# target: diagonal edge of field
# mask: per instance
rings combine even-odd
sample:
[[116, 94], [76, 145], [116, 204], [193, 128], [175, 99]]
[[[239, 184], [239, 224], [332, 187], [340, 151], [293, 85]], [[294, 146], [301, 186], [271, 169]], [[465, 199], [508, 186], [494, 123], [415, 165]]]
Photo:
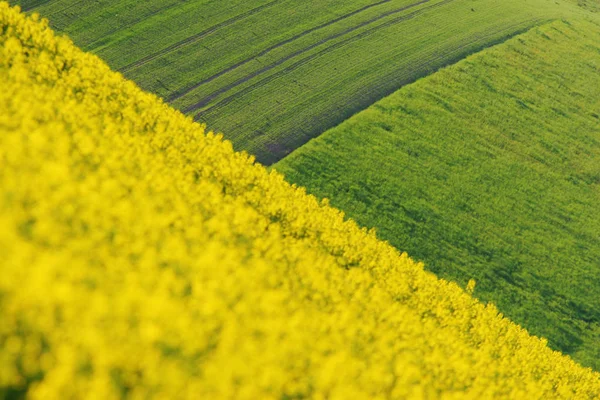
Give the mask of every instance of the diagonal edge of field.
[[[349, 118], [337, 126], [325, 132], [309, 144], [298, 148], [288, 157], [281, 160], [281, 164], [275, 164], [272, 168], [284, 174], [291, 182], [308, 188], [309, 192], [319, 197], [324, 197], [335, 200], [333, 204], [347, 212], [351, 217], [360, 221], [360, 223], [375, 226], [379, 233], [384, 232], [383, 238], [388, 240], [397, 247], [401, 247], [419, 259], [425, 261], [426, 265], [435, 264], [433, 258], [437, 260], [438, 254], [430, 259], [425, 258], [424, 256], [413, 249], [409, 248], [406, 243], [406, 237], [394, 236], [399, 232], [393, 230], [394, 223], [406, 229], [406, 225], [402, 225], [402, 213], [395, 214], [398, 219], [394, 220], [389, 216], [394, 215], [390, 213], [383, 215], [376, 215], [375, 211], [371, 213], [368, 217], [366, 216], [362, 219], [358, 218], [364, 213], [366, 214], [372, 210], [376, 210], [387, 209], [376, 202], [380, 199], [384, 202], [382, 194], [386, 190], [375, 191], [371, 198], [371, 202], [368, 200], [364, 200], [365, 194], [368, 193], [364, 188], [368, 188], [372, 190], [376, 185], [384, 186], [384, 182], [389, 178], [383, 177], [384, 173], [379, 173], [382, 177], [381, 181], [376, 179], [376, 168], [383, 168], [389, 176], [403, 176], [398, 181], [403, 179], [410, 180], [409, 176], [412, 174], [418, 174], [419, 166], [416, 165], [412, 168], [404, 163], [399, 161], [403, 157], [395, 157], [401, 152], [393, 152], [394, 156], [385, 159], [386, 149], [385, 140], [389, 140], [390, 147], [387, 151], [391, 150], [396, 151], [396, 148], [401, 149], [408, 155], [407, 158], [415, 160], [419, 160], [423, 159], [427, 156], [436, 157], [440, 159], [444, 159], [444, 151], [450, 151], [450, 146], [440, 145], [442, 150], [436, 153], [426, 154], [429, 149], [428, 144], [432, 144], [436, 142], [435, 137], [443, 137], [446, 135], [451, 135], [451, 129], [447, 128], [448, 124], [442, 125], [436, 129], [427, 128], [427, 125], [418, 123], [414, 125], [414, 121], [409, 118], [422, 112], [420, 117], [427, 116], [428, 113], [432, 113], [432, 115], [436, 115], [434, 111], [436, 106], [447, 111], [451, 111], [452, 103], [447, 107], [447, 101], [453, 97], [451, 95], [454, 88], [450, 83], [448, 84], [451, 88], [446, 91], [446, 96], [442, 96], [444, 92], [437, 92], [434, 85], [429, 86], [430, 93], [439, 95], [441, 99], [439, 103], [434, 105], [431, 109], [427, 109], [426, 99], [433, 100], [430, 98], [418, 98], [417, 92], [417, 88], [406, 93], [402, 101], [401, 96], [392, 94], [389, 98], [393, 99], [389, 101], [384, 98], [381, 99], [381, 106], [378, 102], [369, 107], [369, 111], [366, 109], [357, 114], [363, 114], [363, 117], [359, 115]], [[553, 337], [545, 332], [541, 331], [538, 325], [542, 321], [551, 320], [550, 317], [544, 316], [540, 317], [533, 311], [524, 311], [520, 313], [513, 310], [512, 315], [502, 309], [500, 310], [507, 315], [511, 320], [515, 320], [529, 330], [533, 329], [536, 335], [547, 337], [555, 350], [557, 349], [572, 355], [578, 362], [587, 365], [591, 365], [591, 363], [595, 363], [594, 368], [597, 369], [599, 368], [598, 360], [597, 356], [593, 356], [598, 354], [597, 340], [592, 339], [597, 337], [600, 332], [600, 325], [596, 324], [599, 319], [582, 315], [590, 312], [589, 310], [581, 306], [586, 304], [581, 301], [581, 298], [575, 297], [572, 298], [566, 297], [557, 290], [559, 293], [550, 292], [552, 295], [544, 294], [544, 297], [540, 297], [544, 304], [542, 307], [547, 307], [556, 310], [561, 309], [564, 303], [561, 306], [560, 302], [569, 298], [568, 303], [569, 307], [565, 308], [571, 313], [579, 312], [578, 319], [583, 324], [571, 324], [573, 327], [573, 331], [578, 331], [582, 325], [587, 329], [587, 333], [581, 335], [588, 341], [581, 345], [581, 348], [575, 347], [576, 353], [569, 347], [558, 348], [557, 344], [560, 338], [565, 337], [570, 340], [571, 331], [562, 331], [566, 324], [560, 325], [555, 323], [557, 322], [556, 318], [554, 321], [556, 329], [559, 333]], [[552, 40], [549, 36], [546, 35], [551, 29], [543, 30], [547, 27], [551, 27], [555, 24], [563, 23], [571, 28], [572, 26], [569, 20], [558, 18], [556, 19], [551, 19], [532, 27], [519, 35], [515, 35], [509, 48], [514, 50], [514, 54], [522, 54], [528, 60], [531, 58], [535, 51], [531, 53], [521, 53], [523, 49], [522, 47], [516, 48], [512, 47], [516, 44], [529, 42], [526, 35], [534, 31], [540, 30], [539, 38], [541, 41]], [[431, 202], [435, 205], [430, 206], [431, 213], [426, 220], [430, 222], [434, 220], [435, 227], [442, 226], [440, 222], [434, 218], [440, 207], [434, 203], [434, 199], [438, 199], [433, 193], [424, 192], [413, 197], [407, 197], [409, 200], [422, 198], [424, 203]], [[507, 143], [507, 145], [513, 141], [521, 134], [518, 130], [517, 125], [511, 125], [512, 121], [519, 118], [514, 118], [506, 117], [506, 113], [500, 114], [506, 122], [508, 124], [507, 129], [498, 131], [501, 134], [506, 134], [507, 141], [502, 143]], [[534, 109], [539, 110], [541, 106], [535, 99], [528, 99], [528, 101], [524, 98], [525, 102], [518, 98], [514, 97], [510, 97], [507, 101], [512, 101], [520, 112], [524, 112], [524, 109]], [[479, 106], [480, 99], [475, 98], [471, 98], [463, 93], [458, 95], [456, 97], [465, 103], [460, 102], [457, 104], [473, 104], [473, 108], [469, 107], [468, 110], [471, 114], [475, 115], [479, 112], [484, 112], [485, 108], [478, 108], [483, 106]], [[408, 193], [411, 191], [406, 187], [399, 185], [397, 189], [386, 189], [391, 190], [388, 199], [394, 199], [394, 203], [390, 203], [393, 207], [404, 208], [399, 199], [406, 199], [402, 197], [402, 193]], [[597, 119], [595, 120], [596, 126], [588, 124], [588, 126], [594, 126], [594, 130], [589, 131], [592, 137], [596, 132], [600, 132], [600, 124], [597, 123], [598, 119], [597, 109], [598, 103], [596, 99], [596, 102], [594, 106], [582, 114], [589, 120]], [[432, 131], [437, 133], [430, 136], [426, 136], [430, 139], [424, 142], [423, 147], [419, 148], [415, 141], [419, 140], [410, 138], [405, 141], [401, 140], [405, 135], [409, 136], [411, 129], [415, 129], [414, 137], [417, 138], [424, 132]], [[382, 158], [371, 157], [371, 162], [364, 162], [356, 161], [356, 164], [352, 164], [356, 156], [357, 159], [363, 148], [370, 148], [376, 152]], [[556, 143], [547, 143], [540, 139], [540, 142], [546, 149], [550, 153], [555, 153], [556, 158], [561, 160], [561, 162], [565, 162], [563, 158], [563, 153], [559, 150], [561, 145]], [[584, 96], [576, 90], [565, 86], [561, 86], [564, 82], [560, 79], [560, 75], [556, 75], [556, 69], [555, 72], [549, 71], [548, 74], [550, 74], [556, 78], [555, 84], [559, 87], [563, 88], [573, 97], [580, 97]], [[440, 181], [440, 187], [444, 188], [444, 197], [451, 197], [451, 180], [442, 173], [440, 174], [445, 178], [436, 178], [439, 183]], [[483, 78], [476, 74], [472, 74], [465, 72], [465, 75], [471, 76], [472, 81], [470, 79], [469, 82], [478, 82], [483, 86], [489, 87], [492, 91], [496, 90], [493, 80], [490, 87], [490, 82], [485, 81], [485, 74]], [[595, 258], [590, 248], [583, 246], [581, 247], [577, 247], [578, 252], [584, 250], [581, 258], [582, 260], [587, 259], [587, 263], [593, 267]], [[552, 109], [558, 116], [567, 118], [567, 116], [564, 112], [570, 114], [579, 112], [581, 109], [561, 109], [560, 106], [556, 106], [552, 104], [546, 109]], [[425, 79], [432, 79], [439, 86], [443, 86], [445, 82], [454, 82], [454, 80], [450, 78], [441, 71], [438, 79], [435, 73]], [[427, 174], [433, 174], [437, 172], [421, 166], [421, 178], [415, 178], [413, 182], [416, 182], [420, 185], [426, 185], [425, 180], [421, 181]], [[566, 129], [579, 133], [583, 125], [581, 125], [579, 120], [566, 125]], [[469, 203], [473, 198], [473, 196], [468, 196], [468, 192], [464, 193], [460, 192], [458, 195], [463, 203], [470, 207]], [[542, 131], [546, 130], [553, 133], [557, 137], [561, 137], [564, 132], [553, 130], [551, 126], [540, 124], [542, 127], [539, 129]], [[410, 204], [411, 210], [414, 214], [418, 214], [418, 212], [426, 209], [424, 205], [422, 209], [417, 208], [422, 204], [417, 205], [406, 200], [405, 204]], [[547, 288], [544, 283], [543, 289], [536, 288], [527, 298], [529, 300], [533, 298], [537, 299], [540, 294], [535, 291], [546, 291]], [[526, 245], [522, 244], [517, 249], [518, 254], [515, 259], [519, 259], [529, 250], [521, 250], [529, 248]], [[429, 239], [429, 247], [426, 247], [429, 251], [444, 242], [441, 238], [440, 241]], [[390, 118], [389, 120], [381, 119], [381, 125], [378, 124], [376, 118], [384, 114], [387, 116], [392, 114], [397, 111], [399, 115]], [[599, 181], [597, 169], [598, 168], [594, 167], [591, 178], [592, 184], [597, 185]], [[480, 208], [479, 211], [471, 211], [473, 215], [472, 220], [468, 218], [468, 221], [475, 221], [483, 218]], [[344, 136], [351, 149], [353, 144], [360, 143], [360, 147], [356, 146], [350, 151], [343, 149], [343, 140]], [[469, 155], [467, 155], [460, 153], [455, 156], [461, 158], [456, 160], [458, 164], [469, 159]], [[369, 140], [361, 141], [360, 137], [368, 138], [385, 137], [390, 139], [383, 139], [383, 146], [381, 141], [377, 142], [374, 138], [373, 142]], [[431, 269], [436, 272], [443, 271], [451, 265], [453, 265], [449, 260], [446, 264], [439, 266], [437, 270]], [[460, 273], [474, 273], [471, 271], [465, 270], [458, 274], [461, 279], [441, 275], [446, 279], [456, 280], [460, 281], [463, 277]], [[539, 81], [539, 76], [530, 78], [535, 84], [540, 86], [532, 86], [538, 90], [542, 85]], [[597, 71], [599, 67], [598, 58], [596, 57], [596, 61], [590, 61], [589, 65]], [[358, 194], [355, 198], [353, 194], [348, 194], [347, 199], [341, 199], [337, 197], [345, 197], [344, 191], [356, 191]], [[598, 219], [594, 218], [594, 223], [587, 221], [581, 224], [584, 225], [589, 224], [589, 226], [596, 227], [598, 226]], [[562, 267], [574, 265], [578, 265], [575, 260], [569, 260], [566, 264], [563, 259]], [[485, 63], [483, 69], [488, 68], [492, 66], [491, 70], [493, 70], [496, 75], [499, 75], [493, 67], [496, 63], [490, 62], [489, 64]], [[521, 190], [529, 187], [531, 180], [516, 186]], [[537, 165], [540, 164], [545, 164], [544, 160], [532, 157], [532, 163]], [[577, 185], [582, 185], [581, 181], [577, 182], [574, 178], [570, 177], [564, 180]], [[481, 298], [499, 305], [499, 300], [489, 297], [492, 295], [489, 295], [485, 298]], [[456, 133], [454, 133], [455, 140], [461, 144], [464, 136]], [[580, 279], [579, 282], [573, 282], [573, 285], [577, 284], [579, 292], [585, 293], [587, 290], [581, 290], [582, 286], [582, 282]], [[345, 182], [339, 183], [338, 179], [343, 181], [343, 178], [339, 178], [345, 174], [350, 176], [354, 176], [354, 178], [348, 179]], [[509, 225], [513, 223], [512, 214], [508, 214], [504, 217]], [[476, 57], [483, 55], [489, 50], [494, 51], [494, 49], [490, 48], [472, 55]], [[592, 304], [592, 309], [595, 308], [597, 313], [599, 309], [593, 300], [591, 301], [587, 298], [588, 304]], [[590, 50], [597, 55], [599, 50], [597, 43]], [[478, 247], [471, 247], [469, 248], [465, 248], [465, 253], [473, 252]], [[495, 258], [502, 258], [504, 254], [501, 250], [496, 253]], [[491, 110], [495, 110], [496, 103], [492, 100], [487, 104], [492, 104], [494, 105], [488, 108]], [[477, 242], [477, 246], [483, 249], [489, 250], [490, 248], [484, 245]], [[414, 228], [418, 229], [419, 235], [422, 235], [424, 230], [429, 228]], [[493, 271], [492, 274], [496, 273], [500, 276], [507, 271], [499, 270], [499, 272]], [[399, 165], [401, 164], [403, 167], [396, 170], [389, 166]], [[391, 127], [396, 124], [402, 128], [393, 131]], [[523, 322], [526, 319], [528, 319], [535, 322], [530, 325]], [[577, 219], [578, 214], [571, 214], [567, 213], [566, 215]], [[518, 87], [520, 80], [513, 80], [513, 85]], [[343, 135], [348, 134], [353, 130], [356, 132], [352, 137]], [[524, 117], [523, 121], [527, 121], [531, 124], [536, 124], [531, 120]], [[493, 162], [491, 158], [497, 158], [488, 156], [487, 157], [485, 162]], [[474, 63], [468, 60], [465, 66], [472, 66]], [[455, 229], [464, 229], [464, 226], [457, 224]], [[598, 142], [595, 137], [593, 142], [597, 150]], [[381, 147], [377, 149], [373, 149], [373, 144], [376, 143]], [[466, 67], [460, 67], [459, 65], [460, 71], [469, 71]], [[589, 281], [597, 282], [598, 280], [588, 276]], [[592, 23], [599, 27], [597, 19], [595, 22], [590, 21], [590, 27]], [[575, 63], [577, 63], [577, 58], [572, 58], [566, 57], [566, 59], [571, 59]], [[462, 120], [458, 120], [454, 122], [458, 125], [462, 125]], [[550, 219], [550, 226], [556, 223], [554, 219]], [[334, 157], [339, 157], [342, 161], [333, 161]], [[534, 196], [542, 196], [541, 192], [535, 192]], [[400, 93], [402, 90], [411, 89], [406, 87], [396, 91]], [[451, 235], [447, 231], [443, 231], [442, 235]], [[552, 99], [555, 93], [551, 93], [550, 96], [545, 97]], [[412, 98], [418, 99], [410, 106]], [[391, 182], [386, 185], [389, 188], [394, 186]], [[554, 303], [554, 299], [560, 298], [559, 303]], [[595, 253], [598, 254], [599, 247], [595, 245], [596, 249]], [[378, 221], [378, 223], [383, 224], [383, 226], [379, 226], [373, 221]], [[411, 215], [407, 213], [407, 218], [415, 218]], [[558, 90], [557, 97], [561, 97], [560, 90]], [[587, 60], [582, 60], [581, 64], [586, 64]], [[576, 157], [579, 158], [585, 159], [584, 153], [582, 153], [582, 157]], [[545, 182], [552, 182], [552, 179], [546, 179]], [[491, 248], [494, 249], [493, 245], [497, 245], [492, 241]], [[575, 337], [576, 338], [572, 341], [576, 343], [579, 338]], [[519, 281], [513, 284], [518, 287], [519, 285]], [[476, 180], [477, 184], [481, 184], [481, 180]], [[443, 121], [445, 120], [441, 116], [438, 120]], [[365, 221], [371, 218], [370, 223]], [[461, 146], [469, 147], [469, 146], [462, 144]], [[382, 166], [388, 166], [389, 170]], [[428, 186], [434, 186], [431, 182]], [[548, 265], [552, 265], [553, 261], [551, 261]], [[561, 35], [560, 31], [553, 29], [559, 32], [558, 35]], [[555, 254], [552, 252], [548, 252], [548, 254]], [[564, 190], [563, 189], [563, 193], [569, 192]], [[512, 207], [509, 212], [509, 213], [513, 211]], [[521, 277], [524, 276], [520, 274], [517, 276]], [[472, 276], [477, 279], [478, 277], [474, 275]], [[530, 315], [525, 318], [523, 315]], [[520, 37], [524, 37], [522, 42]], [[552, 63], [547, 65], [557, 65]], [[496, 111], [491, 111], [492, 115]], [[487, 124], [487, 122], [482, 122], [482, 124]], [[420, 149], [425, 149], [421, 153]], [[432, 183], [437, 180], [432, 179]], [[544, 279], [548, 279], [547, 278], [544, 274]], [[595, 203], [586, 203], [589, 205]], [[564, 216], [560, 215], [558, 216], [562, 218]], [[532, 228], [533, 224], [528, 226]], [[479, 240], [480, 236], [475, 238]], [[589, 239], [597, 242], [595, 239]], [[505, 259], [510, 260], [508, 256]], [[454, 66], [450, 66], [450, 68], [454, 68]], [[362, 122], [359, 118], [363, 118]], [[354, 153], [354, 157], [350, 155]], [[449, 227], [446, 223], [445, 227]], [[453, 246], [452, 242], [449, 246]], [[502, 257], [498, 255], [502, 253]], [[454, 258], [451, 262], [455, 262]], [[491, 262], [487, 258], [487, 262]], [[487, 150], [488, 146], [484, 148]], [[411, 223], [414, 221], [410, 219]], [[504, 305], [506, 307], [506, 300]], [[428, 171], [423, 173], [424, 170]], [[491, 234], [495, 235], [488, 230]], [[552, 51], [546, 51], [549, 53]], [[499, 59], [502, 57], [496, 57]], [[486, 155], [491, 153], [485, 153]], [[414, 175], [418, 177], [420, 175]], [[564, 125], [562, 128], [565, 129]], [[500, 46], [504, 44], [503, 42]], [[485, 146], [487, 146], [487, 141]], [[578, 274], [579, 272], [574, 273]]]
[[[301, 140], [294, 136], [291, 140], [281, 140], [276, 147], [260, 150], [252, 149], [258, 161], [265, 165], [270, 165], [282, 159], [310, 140], [318, 136], [325, 131], [334, 127], [382, 98], [387, 96], [404, 86], [433, 73], [440, 69], [458, 62], [468, 56], [500, 44], [514, 37], [543, 24], [549, 23], [553, 19], [546, 19], [532, 18], [484, 35], [479, 35], [469, 41], [427, 60], [421, 66], [423, 70], [404, 79], [390, 91], [389, 88], [375, 91], [375, 95], [365, 96], [369, 98], [357, 106], [350, 108], [344, 116], [325, 127], [321, 126], [314, 130], [304, 127]], [[359, 34], [336, 43], [314, 54], [308, 56], [283, 69], [252, 84], [196, 113], [194, 117], [197, 121], [206, 122], [205, 116], [209, 114], [213, 115], [227, 105], [288, 73], [305, 65], [311, 61], [335, 49], [349, 44], [373, 33], [384, 26], [377, 26]], [[454, 0], [446, 0], [385, 22], [389, 26], [413, 18], [433, 7], [438, 7], [446, 4]], [[184, 109], [184, 113], [194, 111], [191, 107]], [[479, 43], [484, 39], [490, 39], [497, 37], [484, 43]], [[247, 83], [255, 75], [245, 80]]]
[[[326, 131], [333, 128], [368, 108], [378, 101], [392, 94], [403, 87], [435, 73], [441, 69], [455, 64], [467, 57], [503, 43], [530, 30], [553, 21], [554, 20], [530, 20], [532, 24], [527, 27], [523, 28], [521, 23], [508, 27], [517, 29], [480, 46], [476, 46], [482, 39], [495, 37], [498, 32], [494, 32], [469, 41], [425, 61], [418, 65], [419, 74], [409, 76], [399, 82], [399, 87], [390, 91], [382, 87], [374, 88], [365, 98], [364, 104], [359, 104], [355, 107], [348, 108], [346, 116], [324, 130], [313, 132], [309, 129], [304, 128], [305, 137], [300, 139], [294, 136], [289, 140], [284, 140], [277, 149], [269, 147], [272, 151], [267, 154], [258, 154], [257, 159], [264, 165], [269, 166], [282, 160], [300, 148], [311, 140], [317, 138]], [[306, 60], [291, 66], [288, 72], [301, 67], [311, 60]], [[215, 112], [226, 103], [205, 110], [204, 112]], [[195, 117], [199, 121], [203, 120], [200, 113]], [[236, 99], [232, 97], [227, 104]], [[259, 88], [254, 86], [250, 91]]]

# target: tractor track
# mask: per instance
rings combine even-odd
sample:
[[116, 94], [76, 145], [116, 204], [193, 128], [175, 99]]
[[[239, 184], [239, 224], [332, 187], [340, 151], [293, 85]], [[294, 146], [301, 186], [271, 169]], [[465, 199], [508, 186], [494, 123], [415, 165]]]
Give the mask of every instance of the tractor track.
[[209, 35], [222, 28], [233, 24], [248, 17], [282, 2], [283, 0], [275, 0], [268, 3], [247, 11], [213, 26], [205, 30], [180, 41], [165, 48], [159, 51], [142, 58], [119, 69], [120, 72], [126, 72], [138, 67], [142, 66], [164, 55], [193, 43]]
[[[207, 112], [215, 108], [221, 107], [232, 102], [236, 98], [245, 94], [276, 79], [285, 74], [302, 66], [320, 56], [349, 43], [363, 38], [381, 29], [413, 18], [427, 11], [447, 4], [456, 0], [444, 0], [437, 3], [391, 20], [334, 44], [289, 66], [282, 70], [270, 76], [265, 78], [246, 88], [220, 101], [214, 105], [202, 111]], [[207, 105], [216, 97], [274, 68], [293, 58], [303, 54], [323, 44], [352, 32], [376, 21], [372, 20], [351, 28], [318, 42], [281, 59], [276, 62], [261, 69], [222, 88], [183, 110], [186, 114], [197, 110]], [[427, 3], [432, 0], [422, 0], [418, 2], [404, 7], [402, 11]], [[381, 16], [375, 20], [379, 20], [385, 17]], [[401, 12], [399, 9], [393, 13]], [[388, 13], [386, 16], [393, 15]]]
[[86, 50], [92, 51], [96, 48], [99, 42], [101, 43], [111, 36], [118, 32], [120, 32], [124, 30], [132, 27], [136, 25], [141, 22], [153, 17], [158, 14], [166, 11], [176, 7], [180, 5], [180, 3], [175, 2], [171, 4], [153, 11], [139, 19], [134, 21], [130, 24], [121, 27], [112, 32], [109, 36], [106, 36], [96, 40], [86, 45]]
[[24, 12], [28, 12], [38, 7], [42, 6], [50, 1], [51, 0], [42, 0], [37, 2], [36, 2], [32, 5], [26, 7], [22, 6], [21, 5], [21, 10]]
[[[432, 57], [420, 63], [415, 66], [417, 70], [422, 72], [417, 75], [409, 75], [402, 78], [395, 84], [398, 86], [390, 91], [380, 84], [375, 86], [375, 90], [370, 90], [377, 93], [368, 101], [363, 105], [359, 105], [349, 114], [351, 115], [364, 109], [377, 100], [389, 95], [401, 87], [411, 83], [422, 77], [430, 74], [434, 68], [438, 69], [445, 65], [454, 64], [469, 55], [506, 41], [516, 36], [526, 32], [536, 27], [547, 23], [553, 20], [544, 20], [533, 19], [504, 27], [504, 29], [474, 36], [471, 40], [458, 45], [452, 49], [437, 53]], [[304, 133], [303, 138], [299, 141], [293, 136], [288, 136], [294, 138], [291, 142], [296, 143], [290, 146], [284, 145], [281, 151], [277, 152], [270, 151], [266, 153], [256, 153], [257, 160], [265, 165], [271, 165], [283, 158], [290, 152], [298, 148], [327, 129], [335, 124], [325, 128], [318, 124], [308, 128], [308, 132], [303, 128], [298, 128]], [[476, 44], [491, 38], [497, 35], [499, 35], [496, 39], [479, 46]], [[470, 52], [466, 50], [475, 46]]]
[[[21, 10], [24, 12], [28, 12], [31, 11], [36, 8], [43, 6], [51, 1], [52, 0], [42, 0], [33, 5], [27, 7], [21, 6]], [[63, 12], [75, 7], [77, 5], [83, 2], [83, 0], [79, 0], [70, 5], [66, 6], [59, 10], [53, 12], [48, 15], [53, 15], [57, 13], [63, 13]]]
[[170, 102], [178, 99], [201, 86], [210, 82], [268, 53], [305, 36], [311, 33], [327, 27], [346, 19], [372, 8], [387, 3], [393, 0], [381, 0], [381, 1], [368, 5], [336, 18], [325, 23], [302, 32], [292, 37], [271, 46], [263, 50], [259, 53], [249, 58], [243, 60], [187, 88], [185, 88], [172, 94], [167, 100]]

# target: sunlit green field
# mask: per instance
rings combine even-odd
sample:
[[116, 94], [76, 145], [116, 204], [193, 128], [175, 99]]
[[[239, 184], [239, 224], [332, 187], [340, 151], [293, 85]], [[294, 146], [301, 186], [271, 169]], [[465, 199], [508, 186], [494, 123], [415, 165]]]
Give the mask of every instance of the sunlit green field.
[[504, 314], [536, 335], [547, 337], [552, 348], [568, 353], [584, 365], [600, 368], [600, 217], [598, 210], [600, 185], [600, 23], [574, 20], [551, 22], [403, 88], [313, 140], [275, 165], [290, 181], [307, 187], [309, 192], [325, 198], [363, 225], [377, 227], [379, 236], [420, 260], [439, 276], [465, 284], [471, 277], [477, 281], [475, 296], [496, 303]]
[[99, 55], [113, 67], [135, 81], [143, 88], [158, 94], [175, 106], [233, 141], [236, 148], [256, 155], [259, 161], [269, 164], [403, 85], [474, 52], [549, 19], [578, 13], [581, 9], [568, 2], [549, 0], [336, 0], [310, 1], [284, 0], [218, 1], [196, 0], [183, 2], [178, 0], [118, 1], [67, 0], [35, 1], [13, 1], [49, 19], [54, 28], [71, 36], [76, 44]]

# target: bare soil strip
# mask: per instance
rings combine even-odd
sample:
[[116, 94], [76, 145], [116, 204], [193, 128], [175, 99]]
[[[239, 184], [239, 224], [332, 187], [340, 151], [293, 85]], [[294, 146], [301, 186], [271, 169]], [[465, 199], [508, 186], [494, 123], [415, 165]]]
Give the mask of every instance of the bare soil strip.
[[383, 0], [366, 6], [365, 6], [315, 27], [300, 33], [290, 38], [275, 44], [265, 49], [259, 53], [251, 57], [241, 61], [191, 86], [175, 92], [168, 98], [169, 102], [176, 100], [205, 84], [210, 82], [258, 58], [263, 56], [272, 51], [283, 46], [299, 39], [309, 34], [327, 27], [377, 6], [390, 2], [392, 0]]
[[[189, 107], [183, 110], [184, 113], [195, 111], [207, 105], [216, 97], [252, 79], [261, 74], [273, 69], [289, 60], [305, 53], [330, 41], [348, 34], [361, 28], [371, 24], [389, 15], [410, 9], [428, 2], [432, 0], [421, 0], [421, 1], [387, 13], [348, 29], [317, 42], [305, 48], [295, 52], [279, 60], [216, 91]], [[239, 96], [267, 83], [280, 76], [305, 64], [313, 59], [344, 45], [367, 36], [374, 32], [399, 22], [407, 20], [421, 14], [426, 11], [446, 4], [455, 0], [444, 0], [440, 2], [394, 19], [385, 23], [369, 29], [354, 36], [332, 45], [318, 52], [299, 61], [279, 72], [261, 80], [253, 85], [238, 92], [224, 99], [218, 103], [203, 111], [208, 111], [213, 108], [222, 106], [229, 103]]]
[[141, 66], [162, 56], [168, 53], [195, 42], [220, 29], [226, 27], [277, 4], [284, 0], [275, 0], [268, 3], [245, 12], [227, 20], [215, 25], [214, 26], [178, 42], [163, 49], [125, 66], [119, 69], [120, 72], [126, 72]]

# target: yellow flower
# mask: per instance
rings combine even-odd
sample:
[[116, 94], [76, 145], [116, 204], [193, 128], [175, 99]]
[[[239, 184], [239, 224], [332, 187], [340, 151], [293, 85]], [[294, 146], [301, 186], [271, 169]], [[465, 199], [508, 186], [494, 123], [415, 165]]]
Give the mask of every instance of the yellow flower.
[[476, 281], [474, 279], [470, 279], [468, 282], [466, 289], [467, 293], [471, 294], [472, 295], [474, 291], [476, 285]]

